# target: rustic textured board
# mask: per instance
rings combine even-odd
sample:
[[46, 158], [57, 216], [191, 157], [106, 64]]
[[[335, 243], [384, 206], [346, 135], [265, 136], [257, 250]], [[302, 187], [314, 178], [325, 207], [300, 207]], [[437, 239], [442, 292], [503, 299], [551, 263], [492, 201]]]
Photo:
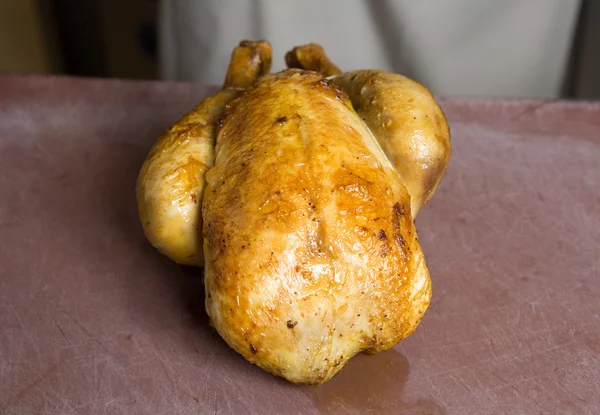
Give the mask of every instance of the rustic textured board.
[[197, 85], [12, 76], [0, 76], [0, 413], [113, 413], [117, 414], [278, 413], [406, 413], [411, 414], [600, 413], [600, 103], [475, 100], [442, 100], [452, 128], [454, 152], [449, 171], [435, 197], [419, 216], [417, 226], [433, 279], [434, 300], [417, 332], [393, 350], [370, 357], [358, 355], [336, 379], [318, 389], [293, 386], [258, 369], [232, 352], [208, 326], [202, 303], [202, 276], [195, 270], [178, 267], [155, 252], [145, 241], [138, 223], [133, 189], [137, 170], [155, 137], [212, 89]]

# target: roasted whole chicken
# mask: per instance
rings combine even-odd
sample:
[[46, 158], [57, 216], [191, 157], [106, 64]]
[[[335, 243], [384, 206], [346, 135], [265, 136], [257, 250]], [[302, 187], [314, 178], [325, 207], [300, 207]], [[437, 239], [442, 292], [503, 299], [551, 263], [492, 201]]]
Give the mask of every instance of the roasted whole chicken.
[[317, 43], [296, 47], [286, 55], [287, 70], [270, 74], [271, 48], [267, 41], [243, 41], [233, 52], [222, 90], [206, 100], [162, 134], [151, 150], [138, 175], [137, 196], [140, 216], [147, 239], [161, 252], [179, 263], [205, 267], [206, 309], [212, 325], [229, 346], [262, 369], [298, 384], [320, 385], [335, 376], [357, 352], [372, 354], [391, 348], [414, 332], [430, 303], [431, 281], [413, 222], [418, 210], [430, 199], [445, 173], [451, 151], [448, 123], [431, 93], [421, 84], [397, 74], [379, 70], [364, 70], [341, 73]]

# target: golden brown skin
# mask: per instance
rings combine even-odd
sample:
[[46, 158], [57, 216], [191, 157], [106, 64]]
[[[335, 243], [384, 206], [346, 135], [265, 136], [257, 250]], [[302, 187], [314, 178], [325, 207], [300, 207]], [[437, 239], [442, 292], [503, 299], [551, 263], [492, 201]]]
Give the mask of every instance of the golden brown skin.
[[271, 47], [266, 41], [252, 42], [244, 41], [233, 51], [231, 62], [226, 75], [223, 90], [202, 102], [161, 135], [152, 148], [139, 173], [136, 188], [139, 214], [146, 237], [155, 248], [176, 262], [189, 265], [204, 266], [202, 233], [201, 203], [205, 182], [205, 172], [212, 166], [214, 158], [214, 144], [219, 122], [226, 105], [252, 84], [262, 75], [268, 72], [271, 64]]
[[420, 209], [432, 196], [446, 171], [451, 153], [450, 131], [446, 118], [429, 90], [417, 82], [401, 75], [380, 70], [360, 70], [343, 73], [329, 61], [321, 46], [314, 44], [309, 44], [292, 49], [286, 57], [287, 66], [316, 71], [329, 78], [347, 92], [356, 111], [374, 135], [392, 164], [401, 175], [411, 196], [412, 213], [414, 218]]
[[203, 203], [205, 258], [206, 308], [212, 324], [229, 345], [251, 362], [294, 383], [318, 385], [330, 379], [358, 352], [375, 353], [392, 347], [415, 330], [429, 304], [431, 293], [431, 283], [411, 215], [410, 197], [402, 180], [379, 147], [375, 138], [353, 109], [347, 94], [340, 88], [317, 73], [297, 70], [265, 75], [244, 94], [230, 103], [218, 134], [215, 165], [208, 171]]

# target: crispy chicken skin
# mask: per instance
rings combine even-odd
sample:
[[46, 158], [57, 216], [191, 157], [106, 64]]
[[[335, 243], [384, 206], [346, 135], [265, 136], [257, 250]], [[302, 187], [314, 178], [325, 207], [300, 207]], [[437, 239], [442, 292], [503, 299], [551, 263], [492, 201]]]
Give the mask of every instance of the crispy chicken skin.
[[255, 86], [230, 104], [218, 135], [215, 166], [208, 172], [203, 207], [206, 266], [206, 308], [213, 325], [228, 344], [250, 361], [293, 382], [317, 385], [327, 381], [358, 352], [373, 353], [390, 348], [414, 331], [430, 301], [431, 284], [411, 216], [410, 197], [400, 177], [392, 167], [369, 130], [354, 111], [346, 93], [342, 89], [315, 72], [288, 70], [281, 73], [262, 77]]
[[[267, 42], [242, 42], [233, 54], [223, 90], [207, 100], [162, 135], [143, 166], [138, 184], [138, 204], [148, 240], [176, 262], [205, 266], [206, 308], [211, 324], [230, 347], [261, 368], [296, 384], [320, 385], [334, 377], [356, 353], [373, 354], [393, 347], [416, 330], [429, 304], [432, 292], [429, 274], [413, 222], [418, 210], [429, 200], [445, 172], [451, 149], [447, 120], [426, 88], [407, 78], [384, 71], [357, 71], [344, 74], [328, 59], [320, 45], [310, 44], [295, 48], [285, 56], [289, 68], [277, 73], [268, 73], [271, 55]], [[190, 159], [202, 164], [194, 171], [188, 167]]]

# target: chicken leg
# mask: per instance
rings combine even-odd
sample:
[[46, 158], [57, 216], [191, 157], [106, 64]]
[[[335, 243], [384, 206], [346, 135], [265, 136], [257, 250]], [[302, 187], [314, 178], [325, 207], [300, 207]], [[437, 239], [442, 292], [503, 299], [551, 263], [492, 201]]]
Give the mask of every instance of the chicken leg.
[[295, 48], [286, 55], [287, 67], [315, 71], [329, 78], [347, 92], [355, 110], [375, 136], [386, 155], [403, 179], [411, 196], [411, 210], [414, 218], [420, 209], [432, 196], [446, 171], [451, 153], [450, 132], [446, 118], [429, 90], [417, 82], [398, 74], [379, 70], [360, 70], [343, 73], [329, 60], [320, 44], [308, 44]]
[[271, 61], [271, 48], [268, 42], [262, 41], [254, 42], [244, 41], [234, 49], [222, 90], [214, 95], [204, 100], [161, 135], [150, 151], [139, 172], [136, 189], [139, 214], [146, 237], [157, 250], [180, 264], [204, 266], [202, 231], [201, 203], [205, 184], [205, 173], [213, 164], [215, 139], [219, 121], [227, 104], [248, 88], [261, 76], [269, 72]]

